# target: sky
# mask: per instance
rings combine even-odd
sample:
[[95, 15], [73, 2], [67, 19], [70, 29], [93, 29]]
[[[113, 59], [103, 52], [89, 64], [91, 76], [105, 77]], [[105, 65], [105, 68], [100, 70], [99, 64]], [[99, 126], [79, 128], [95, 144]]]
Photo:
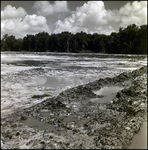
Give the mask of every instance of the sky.
[[70, 32], [74, 34], [81, 31], [92, 34], [96, 33], [101, 34], [109, 35], [113, 32], [118, 32], [120, 27], [124, 28], [131, 24], [135, 24], [139, 26], [147, 24], [147, 1], [1, 1], [1, 38], [4, 34], [13, 35], [17, 38], [22, 38], [28, 34], [32, 34], [34, 35], [40, 32], [47, 32], [50, 34], [54, 34], [60, 33], [66, 31]]

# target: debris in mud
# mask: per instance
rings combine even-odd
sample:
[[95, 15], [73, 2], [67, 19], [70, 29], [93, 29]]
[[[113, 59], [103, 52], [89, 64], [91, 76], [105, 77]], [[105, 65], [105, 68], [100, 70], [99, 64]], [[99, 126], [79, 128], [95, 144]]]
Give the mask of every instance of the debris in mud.
[[[118, 149], [127, 148], [135, 133], [139, 131], [142, 124], [147, 114], [147, 67], [143, 67], [138, 70], [133, 71], [128, 73], [125, 72], [113, 78], [109, 78], [101, 79], [91, 82], [87, 84], [72, 88], [62, 92], [56, 97], [48, 98], [40, 103], [32, 107], [28, 108], [16, 113], [12, 114], [6, 118], [2, 118], [2, 134], [5, 140], [5, 144], [12, 148], [23, 148], [30, 149], [28, 148], [55, 149], [67, 149], [71, 148], [88, 149], [111, 149], [113, 148]], [[110, 87], [117, 86], [121, 87], [113, 95], [115, 96], [110, 96], [109, 95], [110, 99], [104, 103], [100, 103], [99, 99], [104, 98], [105, 100], [105, 95], [95, 93], [94, 91], [98, 91], [102, 88], [107, 86]], [[94, 99], [98, 99], [96, 103]]]
[[33, 95], [32, 98], [39, 99], [37, 98], [42, 98], [47, 97], [52, 95], [44, 94], [42, 95]]

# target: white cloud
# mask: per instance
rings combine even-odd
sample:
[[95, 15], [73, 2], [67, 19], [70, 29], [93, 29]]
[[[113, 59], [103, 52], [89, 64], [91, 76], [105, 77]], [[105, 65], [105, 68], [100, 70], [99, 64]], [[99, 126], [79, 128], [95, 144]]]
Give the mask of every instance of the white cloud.
[[17, 10], [16, 8], [11, 6], [12, 5], [7, 5], [3, 11], [1, 11], [1, 19], [5, 19], [18, 18], [23, 17], [28, 13], [21, 7], [20, 6]]
[[81, 7], [77, 8], [76, 12], [76, 16], [80, 22], [81, 25], [94, 24], [100, 25], [108, 23], [107, 22], [107, 20], [104, 20], [104, 16], [105, 16], [107, 11], [105, 10], [104, 6], [104, 2], [100, 1], [88, 1], [90, 2], [86, 3]]
[[[118, 26], [125, 27], [131, 24], [135, 24], [140, 25], [147, 24], [147, 1], [135, 1], [132, 3], [128, 3], [126, 4], [118, 10], [106, 10], [103, 1], [89, 1], [81, 6], [82, 7], [77, 7], [75, 11], [71, 12], [71, 15], [63, 20], [59, 20], [53, 25], [55, 29], [54, 29], [53, 33], [58, 33], [66, 31], [73, 33], [81, 32], [82, 31], [88, 33], [110, 34], [112, 32], [116, 32], [111, 24], [117, 24]], [[27, 34], [35, 34], [39, 32], [45, 31], [46, 32], [51, 33], [48, 25], [45, 16], [57, 13], [64, 12], [68, 12], [67, 3], [66, 1], [55, 1], [52, 5], [47, 1], [36, 1], [33, 7], [37, 9], [38, 16], [37, 14], [27, 15], [27, 12], [21, 7], [17, 8], [10, 6], [12, 5], [7, 5], [3, 11], [1, 11], [1, 35], [6, 34], [12, 34], [16, 36], [16, 38], [25, 36]]]
[[33, 7], [34, 8], [38, 9], [37, 10], [37, 14], [44, 16], [47, 16], [55, 13], [66, 12], [68, 11], [67, 2], [68, 1], [55, 1], [54, 4], [51, 4], [47, 1], [39, 1], [35, 2], [35, 3]]
[[59, 32], [67, 31], [72, 33], [81, 32], [82, 31], [87, 33], [88, 31], [88, 29], [84, 27], [78, 26], [74, 26], [73, 24], [73, 20], [71, 19], [70, 21], [69, 18], [66, 18], [64, 22], [63, 22], [60, 20], [59, 19], [56, 23], [56, 30], [55, 28], [54, 33], [61, 33]]
[[1, 20], [1, 31], [2, 35], [6, 34], [11, 35], [9, 34], [15, 35], [16, 38], [21, 38], [25, 36], [27, 34], [38, 34], [36, 33], [44, 31], [50, 33], [50, 30], [47, 24], [47, 22], [46, 18], [42, 16], [38, 16], [34, 14], [32, 15], [26, 15], [24, 19], [22, 21], [22, 18], [15, 18], [3, 20]]
[[104, 19], [108, 20], [107, 21], [107, 22], [111, 21], [115, 22], [119, 22], [121, 19], [120, 15], [119, 14], [119, 10], [115, 9], [117, 10], [107, 10], [107, 12], [105, 16], [104, 15]]
[[30, 27], [41, 26], [45, 25], [47, 22], [46, 18], [42, 16], [38, 16], [34, 14], [32, 15], [28, 15], [24, 18], [23, 22], [27, 23]]
[[115, 31], [111, 25], [110, 23], [113, 22], [121, 26], [127, 26], [134, 23], [138, 25], [142, 25], [147, 23], [147, 3], [146, 1], [142, 1], [138, 2], [139, 1], [134, 1], [132, 4], [128, 3], [126, 4], [118, 10], [106, 10], [103, 1], [89, 1], [86, 3], [84, 3], [84, 5], [80, 7], [77, 7], [75, 11], [72, 12], [72, 15], [67, 18], [64, 19], [64, 21], [58, 20], [55, 24], [56, 28], [54, 32], [57, 33], [57, 32], [68, 31], [74, 33], [78, 32], [83, 31], [87, 33], [97, 33], [95, 32], [102, 34], [109, 34]]
[[110, 35], [112, 32], [116, 32], [111, 25], [106, 25], [104, 26], [100, 26], [95, 28], [95, 31], [100, 34]]
[[22, 38], [27, 34], [36, 34], [36, 33], [44, 31], [50, 33], [50, 30], [47, 24], [47, 21], [45, 17], [39, 15], [39, 16], [35, 14], [31, 15], [27, 15], [27, 12], [21, 7], [20, 6], [17, 10], [16, 8], [11, 6], [12, 5], [7, 5], [3, 11], [0, 12], [2, 12], [1, 17], [1, 36], [3, 36], [5, 34], [11, 35], [15, 35], [16, 38]]
[[131, 24], [136, 24], [140, 26], [140, 25], [147, 24], [147, 1], [134, 1], [132, 4], [128, 3], [124, 5], [124, 6], [120, 8], [119, 12], [120, 18], [121, 23], [120, 26], [127, 26]]
[[4, 29], [10, 31], [14, 29], [15, 29], [15, 24], [13, 20], [5, 20], [5, 24], [2, 20], [2, 27], [4, 27]]
[[[74, 33], [78, 32], [83, 31], [87, 33], [97, 32], [102, 33], [102, 31], [98, 28], [101, 26], [105, 26], [108, 28], [105, 30], [110, 30], [105, 32], [107, 35], [112, 29], [112, 32], [116, 31], [112, 28], [109, 28], [105, 25], [107, 25], [109, 18], [107, 21], [108, 12], [105, 8], [104, 6], [104, 2], [102, 1], [88, 1], [88, 2], [83, 5], [84, 6], [78, 7], [77, 6], [76, 11], [73, 11], [71, 16], [67, 18], [66, 17], [64, 21], [58, 20], [56, 23], [56, 28], [54, 32], [57, 33], [57, 32], [68, 31]], [[112, 15], [111, 13], [110, 11], [110, 15]]]

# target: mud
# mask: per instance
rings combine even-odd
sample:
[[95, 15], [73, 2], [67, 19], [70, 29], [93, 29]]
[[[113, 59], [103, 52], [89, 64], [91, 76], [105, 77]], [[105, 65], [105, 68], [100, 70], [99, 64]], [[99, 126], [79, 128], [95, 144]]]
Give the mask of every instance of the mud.
[[131, 142], [130, 147], [129, 145], [128, 149], [147, 149], [147, 122], [148, 121], [144, 122], [140, 129], [140, 130], [134, 137]]
[[1, 119], [1, 131], [3, 144], [10, 148], [22, 149], [35, 149], [39, 148], [44, 149], [85, 149], [83, 148], [92, 149], [127, 149], [136, 133], [138, 133], [142, 124], [147, 116], [147, 66], [131, 72], [125, 72], [113, 78], [100, 79], [87, 84], [68, 89], [62, 92], [56, 97], [48, 98], [44, 101], [34, 106], [14, 113], [6, 117]]

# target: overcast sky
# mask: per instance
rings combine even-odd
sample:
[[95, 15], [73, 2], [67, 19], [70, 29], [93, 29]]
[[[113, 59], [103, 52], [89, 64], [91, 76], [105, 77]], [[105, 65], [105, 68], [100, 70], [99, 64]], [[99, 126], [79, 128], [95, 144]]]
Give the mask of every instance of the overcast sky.
[[113, 32], [118, 32], [120, 27], [125, 27], [131, 24], [135, 24], [139, 26], [147, 23], [147, 1], [1, 1], [1, 36], [5, 35], [3, 34], [13, 35], [17, 38], [22, 38], [28, 34], [36, 34], [44, 31], [50, 34], [55, 33], [60, 33], [66, 31], [76, 34], [75, 33], [83, 31], [84, 32], [94, 34], [92, 33], [104, 34], [108, 35]]

